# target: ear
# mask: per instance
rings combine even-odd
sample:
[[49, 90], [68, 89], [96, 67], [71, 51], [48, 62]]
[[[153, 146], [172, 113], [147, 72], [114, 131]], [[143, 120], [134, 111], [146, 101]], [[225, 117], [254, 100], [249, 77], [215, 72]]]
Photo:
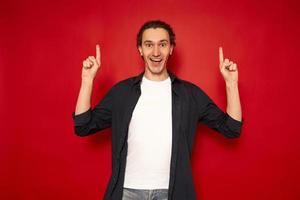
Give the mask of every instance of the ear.
[[142, 51], [141, 45], [140, 47], [139, 45], [138, 49], [141, 56], [143, 56]]
[[170, 50], [170, 54], [171, 56], [174, 48], [174, 47], [175, 46], [171, 45]]

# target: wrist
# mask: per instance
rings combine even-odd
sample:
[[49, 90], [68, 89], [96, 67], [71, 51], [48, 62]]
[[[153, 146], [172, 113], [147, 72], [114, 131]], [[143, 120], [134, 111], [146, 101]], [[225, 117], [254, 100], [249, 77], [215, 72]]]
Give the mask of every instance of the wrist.
[[226, 81], [225, 84], [226, 84], [226, 88], [237, 88], [238, 86], [238, 81]]
[[81, 81], [81, 85], [84, 86], [88, 86], [93, 85], [93, 79], [89, 78], [83, 78]]

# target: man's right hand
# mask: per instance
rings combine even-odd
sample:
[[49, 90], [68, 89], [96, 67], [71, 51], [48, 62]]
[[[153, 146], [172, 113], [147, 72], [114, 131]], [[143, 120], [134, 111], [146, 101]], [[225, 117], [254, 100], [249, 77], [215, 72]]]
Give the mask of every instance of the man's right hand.
[[100, 48], [100, 47], [97, 43], [96, 48], [96, 59], [94, 56], [90, 56], [83, 61], [82, 74], [82, 79], [85, 80], [93, 81], [96, 75], [98, 69], [100, 68], [101, 64], [100, 57], [101, 59]]
[[101, 56], [100, 53], [100, 47], [97, 43], [96, 48], [96, 59], [94, 56], [90, 56], [86, 59], [83, 61], [82, 74], [82, 81], [81, 86], [76, 105], [75, 111], [75, 115], [77, 115], [86, 112], [91, 106], [91, 102], [90, 104], [93, 86], [93, 81], [96, 75], [97, 71], [101, 64], [100, 60]]

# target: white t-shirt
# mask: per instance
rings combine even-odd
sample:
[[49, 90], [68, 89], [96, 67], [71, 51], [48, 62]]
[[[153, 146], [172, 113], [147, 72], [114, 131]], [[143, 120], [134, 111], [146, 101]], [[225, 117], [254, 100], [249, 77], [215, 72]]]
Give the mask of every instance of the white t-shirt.
[[138, 189], [168, 189], [169, 183], [170, 164], [171, 158], [172, 136], [172, 101], [171, 82], [170, 77], [162, 81], [151, 81], [144, 76], [141, 83], [141, 95], [137, 103], [133, 112], [128, 131], [128, 149], [125, 173], [124, 187]]

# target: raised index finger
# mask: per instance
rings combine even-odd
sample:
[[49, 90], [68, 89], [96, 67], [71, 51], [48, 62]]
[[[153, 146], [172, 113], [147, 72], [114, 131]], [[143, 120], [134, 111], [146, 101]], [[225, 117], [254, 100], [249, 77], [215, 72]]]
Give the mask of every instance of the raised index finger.
[[96, 46], [96, 59], [99, 64], [100, 62], [101, 55], [100, 52], [100, 47], [98, 43]]
[[219, 47], [219, 62], [222, 63], [223, 63], [223, 59], [224, 60], [222, 47]]

